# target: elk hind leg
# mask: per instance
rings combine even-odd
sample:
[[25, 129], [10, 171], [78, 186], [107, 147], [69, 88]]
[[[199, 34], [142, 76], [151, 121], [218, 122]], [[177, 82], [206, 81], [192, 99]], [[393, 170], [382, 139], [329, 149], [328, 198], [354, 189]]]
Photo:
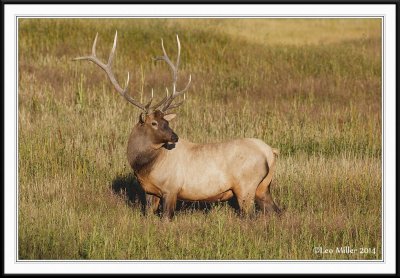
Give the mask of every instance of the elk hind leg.
[[273, 201], [272, 196], [270, 193], [268, 193], [261, 197], [256, 197], [256, 203], [257, 205], [263, 213], [270, 212], [274, 212], [278, 214], [278, 216], [281, 212], [281, 209], [277, 206], [275, 202]]
[[274, 212], [278, 214], [282, 213], [281, 212], [281, 209], [277, 206], [272, 197], [271, 191], [270, 188], [272, 181], [272, 174], [268, 173], [268, 174], [262, 181], [258, 187], [256, 191], [256, 196], [255, 198], [257, 206], [259, 207], [261, 211], [265, 213], [268, 212]]

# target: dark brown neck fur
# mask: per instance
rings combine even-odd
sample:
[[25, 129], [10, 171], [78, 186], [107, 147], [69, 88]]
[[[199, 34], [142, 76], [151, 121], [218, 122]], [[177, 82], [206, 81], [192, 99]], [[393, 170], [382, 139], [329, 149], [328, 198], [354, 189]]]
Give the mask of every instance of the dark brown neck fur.
[[137, 124], [133, 129], [129, 138], [128, 146], [127, 151], [127, 157], [130, 165], [135, 172], [136, 173], [142, 173], [149, 172], [156, 161], [158, 156], [162, 152], [162, 148], [159, 147], [157, 148], [150, 142], [144, 130], [142, 130], [140, 124]]

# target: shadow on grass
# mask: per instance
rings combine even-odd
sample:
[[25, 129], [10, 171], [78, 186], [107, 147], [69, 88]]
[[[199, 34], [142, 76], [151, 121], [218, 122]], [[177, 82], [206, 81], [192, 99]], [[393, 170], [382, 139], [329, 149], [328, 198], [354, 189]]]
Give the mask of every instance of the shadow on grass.
[[132, 207], [139, 207], [144, 215], [146, 211], [146, 194], [133, 174], [126, 174], [124, 175], [120, 175], [115, 178], [112, 183], [112, 189], [114, 193], [124, 198], [128, 205]]
[[[133, 174], [126, 174], [124, 175], [120, 175], [115, 178], [112, 183], [112, 189], [115, 194], [119, 195], [124, 198], [128, 205], [133, 208], [140, 207], [142, 214], [146, 215], [146, 211], [148, 211], [147, 213], [151, 213], [149, 209], [145, 209], [151, 204], [147, 204], [146, 194]], [[218, 204], [213, 202], [197, 201], [190, 202], [188, 201], [182, 201], [178, 200], [176, 206], [176, 212], [204, 211], [204, 213], [208, 213]], [[239, 207], [236, 198], [231, 198], [228, 202], [229, 206], [238, 211]], [[161, 216], [162, 199], [156, 213]]]

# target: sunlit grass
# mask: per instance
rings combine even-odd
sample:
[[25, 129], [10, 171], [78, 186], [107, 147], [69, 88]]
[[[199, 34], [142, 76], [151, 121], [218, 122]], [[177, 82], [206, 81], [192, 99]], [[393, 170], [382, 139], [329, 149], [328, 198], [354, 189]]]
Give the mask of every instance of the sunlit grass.
[[[381, 254], [381, 55], [380, 22], [376, 20], [230, 20], [172, 20], [121, 20], [23, 19], [19, 26], [19, 142], [19, 202], [18, 243], [20, 259], [381, 259]], [[182, 44], [181, 77], [178, 85], [184, 84], [189, 73], [194, 77], [186, 102], [178, 111], [178, 117], [170, 124], [180, 137], [196, 142], [212, 142], [244, 137], [255, 137], [280, 150], [273, 190], [274, 199], [286, 210], [281, 218], [259, 215], [252, 219], [241, 219], [228, 204], [216, 204], [207, 212], [196, 209], [181, 209], [170, 223], [154, 215], [143, 216], [137, 199], [138, 191], [126, 158], [127, 138], [140, 113], [118, 95], [98, 68], [87, 62], [71, 62], [73, 57], [89, 54], [95, 34], [99, 32], [98, 55], [105, 60], [112, 46], [113, 35], [117, 28], [119, 36], [114, 68], [121, 84], [130, 71], [132, 95], [144, 101], [150, 97], [151, 87], [160, 98], [171, 83], [170, 71], [165, 64], [152, 62], [151, 58], [161, 54], [160, 37], [164, 39], [167, 50], [173, 56], [176, 51], [174, 36], [178, 32]], [[332, 248], [344, 246], [376, 248], [376, 254], [314, 254], [313, 246]]]

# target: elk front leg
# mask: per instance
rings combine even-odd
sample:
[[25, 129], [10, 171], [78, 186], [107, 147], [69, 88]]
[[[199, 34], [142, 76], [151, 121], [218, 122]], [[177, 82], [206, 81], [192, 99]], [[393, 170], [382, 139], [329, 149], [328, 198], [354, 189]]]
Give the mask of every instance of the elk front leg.
[[160, 199], [160, 198], [154, 195], [146, 194], [146, 209], [147, 211], [151, 210], [153, 213], [157, 213], [158, 207], [159, 207]]
[[173, 217], [176, 206], [177, 196], [176, 194], [168, 193], [163, 196], [163, 214], [164, 218], [165, 216], [169, 219], [171, 219]]
[[238, 199], [238, 203], [240, 208], [240, 212], [241, 216], [248, 217], [253, 215], [254, 206], [254, 202], [252, 199], [248, 198], [244, 199]]

